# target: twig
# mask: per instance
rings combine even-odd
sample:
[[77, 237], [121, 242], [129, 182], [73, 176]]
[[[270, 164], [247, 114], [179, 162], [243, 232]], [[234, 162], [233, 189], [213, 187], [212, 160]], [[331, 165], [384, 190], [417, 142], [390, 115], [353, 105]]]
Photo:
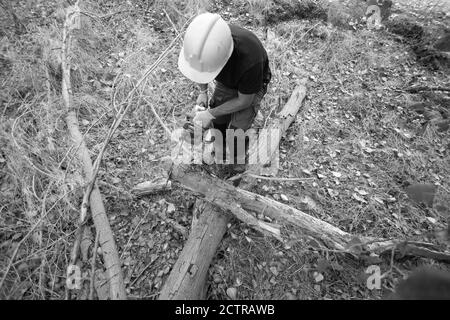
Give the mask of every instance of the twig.
[[267, 122], [269, 119], [274, 110], [277, 106], [276, 104], [273, 104], [272, 108], [270, 109], [269, 113], [266, 118], [262, 129], [265, 129], [267, 124]]
[[99, 237], [100, 233], [97, 229], [96, 234], [94, 248], [93, 255], [91, 263], [91, 272], [90, 285], [89, 300], [93, 300], [94, 292], [95, 271], [96, 260], [98, 247]]
[[436, 87], [418, 86], [420, 87], [415, 87], [404, 89], [408, 92], [412, 93], [416, 93], [422, 91], [441, 91], [450, 92], [450, 88], [446, 87]]
[[166, 132], [169, 138], [171, 137], [172, 133], [172, 132], [165, 124], [156, 111], [151, 103], [145, 98], [144, 99], [148, 105], [149, 105], [152, 112], [155, 117], [159, 123], [163, 128]]
[[[44, 251], [41, 255], [41, 261], [39, 273], [39, 285], [41, 293], [43, 299], [45, 299], [44, 282], [44, 269], [46, 262], [46, 257], [44, 253]], [[46, 202], [47, 196], [54, 182], [52, 181], [49, 185], [49, 186], [45, 192], [45, 193], [42, 200], [41, 211], [41, 216], [45, 216], [46, 206]], [[42, 226], [40, 226], [38, 231], [39, 247], [42, 248], [42, 239], [43, 235]], [[33, 177], [33, 190], [34, 188], [34, 175]]]
[[113, 16], [119, 14], [129, 12], [133, 12], [136, 10], [121, 10], [119, 11], [107, 14], [102, 16], [98, 16], [99, 19], [108, 19]]
[[[270, 177], [257, 175], [245, 172], [243, 175], [246, 175], [253, 178], [258, 179], [267, 180], [286, 181], [300, 181], [313, 180], [316, 178], [292, 178], [274, 177]], [[231, 180], [230, 178], [229, 180]]]
[[301, 42], [304, 38], [310, 31], [314, 29], [320, 24], [322, 23], [320, 22], [316, 24], [305, 32], [300, 38], [298, 41], [299, 42]]
[[20, 242], [17, 245], [13, 253], [6, 269], [3, 274], [2, 280], [0, 282], [0, 290], [6, 278], [9, 271], [13, 264], [15, 258], [17, 254], [19, 248], [23, 243], [34, 231], [48, 214], [54, 209], [59, 202], [60, 201], [65, 198], [68, 194], [72, 192], [73, 191], [69, 191], [65, 193], [60, 197], [60, 198], [56, 200], [54, 204], [46, 211], [44, 215], [41, 215], [40, 219], [33, 226]]
[[163, 9], [163, 11], [165, 14], [167, 18], [172, 26], [172, 27], [178, 36], [180, 34], [172, 20], [165, 9]]
[[[30, 110], [28, 110], [15, 119], [12, 126], [11, 131], [11, 136], [14, 143], [18, 149], [22, 151], [23, 149], [17, 142], [14, 134], [17, 123], [21, 117], [22, 117], [27, 114], [33, 112]], [[46, 172], [36, 167], [30, 159], [27, 156], [23, 158], [35, 169], [35, 170], [48, 177], [52, 179], [57, 180], [57, 177], [48, 172]], [[26, 153], [25, 151], [24, 154]]]
[[75, 230], [73, 230], [73, 231], [66, 235], [56, 240], [52, 243], [43, 248], [39, 249], [33, 253], [28, 256], [24, 258], [14, 262], [12, 266], [14, 266], [14, 267], [26, 261], [39, 254], [48, 250], [61, 241], [65, 240], [71, 236], [77, 231]]
[[130, 285], [131, 288], [140, 278], [145, 271], [158, 259], [154, 259], [156, 260], [151, 260], [141, 271], [135, 279]]
[[33, 226], [28, 232], [17, 245], [13, 253], [6, 269], [0, 282], [0, 289], [1, 289], [8, 273], [17, 254], [20, 247], [25, 241], [34, 231], [40, 224], [48, 214], [51, 211], [49, 210], [42, 216], [40, 218]]

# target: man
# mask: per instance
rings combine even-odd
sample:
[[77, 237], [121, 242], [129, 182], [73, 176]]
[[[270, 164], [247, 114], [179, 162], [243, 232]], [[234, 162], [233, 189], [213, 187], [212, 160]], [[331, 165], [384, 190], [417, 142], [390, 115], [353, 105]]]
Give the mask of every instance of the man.
[[[215, 80], [215, 89], [209, 104], [210, 109], [199, 111], [195, 114], [193, 121], [200, 124], [207, 129], [211, 124], [222, 133], [225, 142], [226, 129], [241, 129], [245, 131], [250, 128], [260, 107], [260, 103], [267, 90], [267, 86], [271, 79], [271, 75], [267, 53], [259, 39], [250, 31], [234, 25], [228, 25], [218, 14], [204, 13], [197, 16], [187, 28], [182, 49], [179, 56], [178, 65], [181, 72], [189, 79], [199, 84], [200, 92], [196, 103], [208, 106], [207, 86], [209, 82]], [[235, 166], [236, 171], [245, 170], [245, 166]]]

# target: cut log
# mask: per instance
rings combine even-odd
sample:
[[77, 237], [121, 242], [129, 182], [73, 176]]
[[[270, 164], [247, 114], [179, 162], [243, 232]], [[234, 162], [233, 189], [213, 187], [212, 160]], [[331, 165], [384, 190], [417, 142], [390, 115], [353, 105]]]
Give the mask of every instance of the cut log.
[[301, 84], [295, 88], [289, 100], [281, 111], [260, 134], [258, 138], [258, 142], [250, 145], [249, 152], [250, 157], [253, 155], [258, 155], [258, 163], [250, 165], [247, 171], [252, 175], [248, 175], [240, 182], [245, 184], [256, 181], [254, 175], [258, 175], [274, 160], [272, 155], [278, 155], [277, 152], [281, 138], [294, 120], [300, 108], [301, 104], [306, 94], [306, 89], [304, 80], [302, 80]]
[[212, 260], [215, 255], [218, 245], [226, 231], [229, 218], [230, 217], [210, 204], [204, 202], [204, 207], [203, 212], [190, 233], [189, 238], [162, 289], [159, 299], [164, 300], [190, 300], [205, 299], [206, 295], [205, 284], [209, 267]]
[[[196, 201], [204, 206], [204, 210], [197, 221], [178, 259], [164, 285], [158, 299], [165, 300], [169, 299], [178, 300], [204, 299], [206, 295], [206, 289], [205, 285], [208, 269], [222, 238], [226, 231], [230, 216], [222, 212], [216, 207], [208, 203], [201, 201]], [[306, 95], [306, 90], [305, 81], [302, 81], [295, 89], [289, 100], [281, 112], [279, 117], [274, 119], [280, 126], [280, 133], [277, 139], [281, 138], [294, 119], [299, 110]], [[274, 154], [278, 147], [279, 140], [271, 144], [269, 149], [264, 153], [270, 156]], [[254, 180], [250, 178], [245, 183], [253, 183]], [[259, 172], [257, 165], [252, 172]]]

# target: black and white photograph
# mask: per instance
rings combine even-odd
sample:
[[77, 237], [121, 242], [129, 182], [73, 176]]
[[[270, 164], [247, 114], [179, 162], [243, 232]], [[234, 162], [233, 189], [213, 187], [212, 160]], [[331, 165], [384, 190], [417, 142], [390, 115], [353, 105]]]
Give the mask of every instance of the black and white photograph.
[[450, 0], [57, 0], [0, 0], [0, 300], [139, 300], [162, 319], [264, 318], [281, 319], [293, 318], [306, 308], [325, 313], [324, 300], [390, 303], [394, 300], [450, 300]]

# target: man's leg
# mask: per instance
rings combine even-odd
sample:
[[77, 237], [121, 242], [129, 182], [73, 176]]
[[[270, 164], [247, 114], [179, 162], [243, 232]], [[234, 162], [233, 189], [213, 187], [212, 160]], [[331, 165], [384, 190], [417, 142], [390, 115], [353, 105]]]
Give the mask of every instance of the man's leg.
[[[238, 147], [238, 138], [234, 138], [234, 163], [233, 170], [235, 174], [243, 173], [247, 168], [248, 160], [249, 136], [248, 134], [245, 134], [244, 149]], [[254, 120], [257, 113], [260, 108], [261, 102], [265, 94], [267, 89], [266, 84], [255, 96], [250, 107], [253, 112], [253, 117], [250, 118], [248, 122], [243, 122], [239, 123], [239, 121], [232, 121], [230, 127], [231, 129], [235, 130], [240, 128], [245, 131], [251, 129]], [[239, 127], [234, 125], [234, 123], [238, 123]], [[241, 153], [244, 152], [244, 154]]]
[[[215, 128], [221, 131], [224, 140], [223, 149], [222, 148], [225, 162], [227, 150], [233, 157], [231, 166], [226, 166], [231, 169], [231, 173], [241, 173], [245, 171], [248, 156], [249, 140], [245, 135], [244, 148], [242, 152], [242, 148], [238, 148], [236, 139], [234, 137], [233, 150], [228, 150], [229, 146], [226, 140], [226, 129], [230, 129], [235, 130], [239, 128], [243, 130], [244, 132], [250, 128], [260, 107], [261, 101], [266, 93], [268, 85], [264, 84], [263, 88], [257, 93], [250, 107], [243, 113], [241, 118], [239, 112], [235, 114], [222, 117], [213, 120], [214, 129]], [[238, 94], [237, 90], [227, 88], [216, 81], [216, 86], [210, 102], [210, 108], [214, 108], [237, 96]], [[246, 159], [243, 161], [237, 161], [240, 159]]]
[[[227, 116], [220, 117], [213, 120], [213, 125], [215, 129], [219, 130], [222, 134], [222, 145], [223, 164], [217, 166], [217, 173], [220, 177], [224, 177], [229, 176], [229, 172], [230, 166], [226, 164], [227, 147], [226, 138], [226, 131], [229, 127], [231, 119], [231, 115], [225, 115]], [[214, 91], [212, 97], [210, 101], [210, 108], [212, 109], [236, 97], [238, 93], [237, 94], [237, 90], [230, 89], [221, 84], [216, 82]]]

